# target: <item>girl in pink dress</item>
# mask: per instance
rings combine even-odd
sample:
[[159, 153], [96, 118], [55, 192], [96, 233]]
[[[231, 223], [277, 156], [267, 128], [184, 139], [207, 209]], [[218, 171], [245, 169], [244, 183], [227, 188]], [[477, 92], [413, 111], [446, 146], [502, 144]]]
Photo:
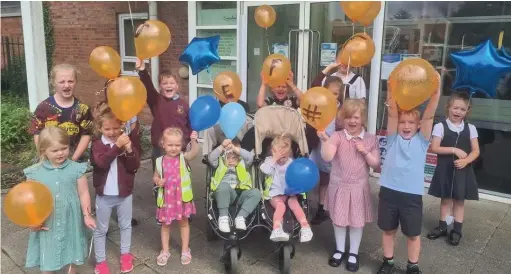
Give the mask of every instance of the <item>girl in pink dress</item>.
[[153, 178], [154, 184], [161, 188], [163, 192], [163, 203], [159, 205], [156, 214], [158, 220], [161, 224], [161, 235], [162, 249], [157, 258], [157, 264], [160, 266], [165, 266], [170, 256], [170, 224], [176, 219], [179, 223], [182, 243], [181, 262], [184, 265], [191, 263], [191, 255], [189, 245], [190, 229], [188, 219], [191, 215], [196, 213], [191, 185], [189, 169], [187, 162], [195, 158], [199, 151], [199, 146], [197, 142], [197, 132], [193, 131], [191, 135], [191, 147], [190, 151], [182, 153], [183, 139], [183, 132], [178, 128], [168, 128], [163, 131], [161, 143], [160, 143], [166, 154], [156, 159], [156, 166]]
[[330, 138], [322, 131], [318, 133], [322, 143], [321, 154], [324, 160], [332, 163], [332, 170], [326, 198], [326, 206], [330, 213], [330, 217], [333, 222], [337, 249], [329, 260], [329, 266], [338, 267], [346, 256], [344, 256], [345, 248], [346, 228], [350, 226], [350, 249], [346, 269], [354, 273], [359, 269], [358, 252], [365, 223], [373, 222], [373, 214], [369, 181], [369, 167], [375, 168], [380, 165], [380, 154], [376, 136], [368, 133], [364, 130], [367, 114], [366, 105], [364, 99], [347, 99], [338, 113], [337, 120], [342, 122], [344, 129], [334, 132]]

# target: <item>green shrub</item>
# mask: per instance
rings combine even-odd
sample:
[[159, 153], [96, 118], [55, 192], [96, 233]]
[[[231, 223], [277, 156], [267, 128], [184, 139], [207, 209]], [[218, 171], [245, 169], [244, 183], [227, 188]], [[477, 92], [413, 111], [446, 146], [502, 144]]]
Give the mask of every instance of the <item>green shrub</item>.
[[0, 124], [1, 128], [1, 135], [0, 139], [1, 143], [1, 148], [7, 150], [11, 150], [20, 145], [30, 143], [32, 138], [27, 131], [31, 115], [28, 105], [28, 101], [26, 97], [1, 96], [2, 107], [1, 105], [1, 120]]
[[[13, 56], [6, 68], [2, 69], [1, 75], [2, 79], [2, 95], [16, 96], [20, 96], [25, 97], [27, 93], [27, 78], [25, 60], [25, 55], [20, 55], [18, 56]], [[2, 96], [2, 103], [4, 99]]]

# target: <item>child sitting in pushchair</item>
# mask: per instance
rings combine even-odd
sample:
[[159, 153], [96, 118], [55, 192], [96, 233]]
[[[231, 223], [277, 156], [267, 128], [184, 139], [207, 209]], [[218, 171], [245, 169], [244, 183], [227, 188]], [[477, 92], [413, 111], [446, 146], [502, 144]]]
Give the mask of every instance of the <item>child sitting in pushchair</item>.
[[273, 217], [273, 230], [270, 237], [270, 240], [278, 242], [289, 240], [289, 234], [284, 231], [282, 225], [287, 203], [295, 216], [301, 227], [300, 234], [300, 242], [308, 242], [312, 239], [313, 234], [304, 211], [301, 206], [296, 195], [292, 196], [285, 194], [286, 187], [285, 174], [288, 167], [292, 161], [292, 142], [291, 137], [287, 134], [283, 134], [274, 138], [271, 144], [271, 156], [266, 158], [264, 162], [260, 167], [261, 171], [268, 176], [265, 182], [265, 198], [270, 198], [270, 202], [275, 210]]
[[254, 157], [253, 153], [241, 148], [240, 143], [236, 137], [234, 140], [226, 139], [215, 149], [209, 154], [208, 159], [211, 166], [216, 169], [211, 181], [211, 191], [213, 191], [219, 213], [218, 227], [221, 232], [228, 233], [231, 231], [229, 219], [229, 206], [236, 202], [238, 210], [234, 221], [236, 230], [246, 230], [246, 218], [254, 211], [261, 199], [261, 194], [259, 190], [252, 188], [252, 180], [249, 172], [247, 168], [252, 165]]

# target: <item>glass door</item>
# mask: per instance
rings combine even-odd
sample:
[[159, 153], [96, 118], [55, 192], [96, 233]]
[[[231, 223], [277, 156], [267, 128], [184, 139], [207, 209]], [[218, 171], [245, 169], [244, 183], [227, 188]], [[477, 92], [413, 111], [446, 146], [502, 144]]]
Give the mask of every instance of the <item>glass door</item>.
[[274, 53], [279, 53], [285, 55], [290, 60], [295, 82], [298, 88], [306, 90], [304, 78], [304, 73], [302, 68], [306, 67], [303, 56], [307, 49], [304, 48], [303, 28], [304, 22], [304, 10], [305, 2], [272, 2], [272, 6], [276, 12], [277, 16], [276, 22], [266, 30], [257, 25], [254, 18], [254, 13], [258, 6], [268, 4], [267, 2], [243, 2], [243, 21], [242, 25], [246, 28], [243, 35], [241, 52], [243, 56], [242, 57], [241, 77], [244, 91], [244, 97], [249, 105], [253, 113], [257, 109], [256, 100], [259, 89], [261, 85], [260, 74], [263, 62], [265, 58]]

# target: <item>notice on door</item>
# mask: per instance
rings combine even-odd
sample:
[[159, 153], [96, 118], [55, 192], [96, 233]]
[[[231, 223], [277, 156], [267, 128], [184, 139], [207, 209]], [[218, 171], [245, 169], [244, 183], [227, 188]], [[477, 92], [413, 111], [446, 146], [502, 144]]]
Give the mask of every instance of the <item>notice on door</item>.
[[321, 46], [321, 50], [320, 57], [321, 55], [320, 62], [320, 66], [327, 66], [333, 63], [335, 63], [337, 50], [337, 43], [322, 43]]

